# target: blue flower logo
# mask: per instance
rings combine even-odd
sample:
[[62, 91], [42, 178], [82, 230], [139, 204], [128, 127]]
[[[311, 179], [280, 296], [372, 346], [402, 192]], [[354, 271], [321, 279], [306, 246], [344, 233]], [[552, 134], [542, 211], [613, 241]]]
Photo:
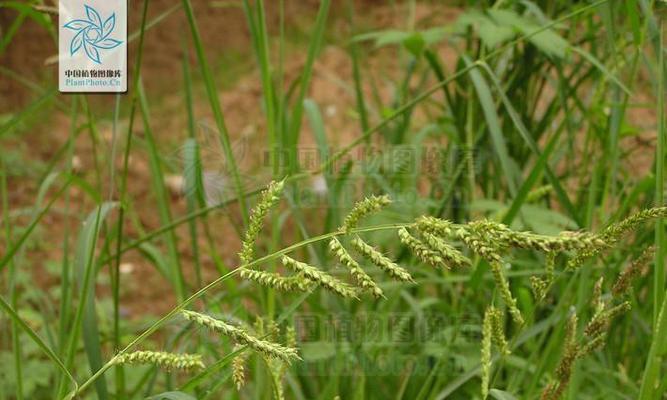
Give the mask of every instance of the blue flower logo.
[[116, 18], [114, 13], [103, 22], [98, 12], [93, 8], [84, 4], [87, 20], [81, 19], [75, 19], [65, 24], [64, 27], [73, 30], [77, 32], [71, 41], [70, 46], [70, 55], [75, 55], [82, 47], [88, 58], [97, 63], [101, 63], [99, 49], [112, 49], [120, 45], [123, 42], [109, 37], [115, 27]]

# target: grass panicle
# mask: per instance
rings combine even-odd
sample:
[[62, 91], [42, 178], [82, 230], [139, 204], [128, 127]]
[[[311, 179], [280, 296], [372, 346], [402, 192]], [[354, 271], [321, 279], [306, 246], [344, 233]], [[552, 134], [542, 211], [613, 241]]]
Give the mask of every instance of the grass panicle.
[[618, 297], [625, 295], [630, 288], [634, 279], [639, 276], [644, 268], [651, 263], [655, 255], [655, 246], [648, 246], [642, 253], [639, 258], [631, 262], [629, 266], [625, 269], [619, 275], [612, 288], [612, 292], [613, 296]]
[[509, 348], [509, 344], [505, 337], [504, 328], [504, 320], [502, 311], [492, 306], [487, 309], [487, 312], [491, 318], [493, 330], [492, 335], [493, 341], [503, 355], [508, 355], [511, 353]]
[[293, 259], [287, 256], [283, 256], [281, 259], [282, 264], [286, 267], [301, 275], [306, 279], [317, 285], [322, 287], [345, 298], [351, 298], [358, 299], [357, 290], [353, 287], [339, 280], [315, 267]]
[[332, 254], [337, 257], [341, 264], [348, 268], [352, 277], [358, 286], [364, 290], [367, 291], [377, 298], [383, 297], [383, 292], [381, 289], [353, 258], [340, 242], [338, 238], [334, 237], [329, 241], [329, 249]]
[[254, 247], [260, 232], [262, 229], [264, 219], [272, 208], [278, 203], [282, 194], [284, 187], [284, 180], [277, 182], [271, 182], [266, 190], [263, 191], [259, 201], [253, 209], [248, 227], [244, 235], [241, 252], [239, 254], [241, 265], [245, 265], [251, 262], [254, 258]]
[[434, 250], [422, 241], [411, 235], [407, 229], [402, 227], [398, 229], [398, 235], [401, 242], [410, 249], [411, 252], [420, 260], [425, 264], [429, 264], [434, 267], [440, 267], [445, 265], [440, 252]]
[[241, 328], [203, 314], [191, 311], [185, 310], [181, 312], [185, 319], [199, 325], [229, 337], [239, 344], [246, 345], [252, 349], [262, 354], [272, 358], [277, 358], [289, 363], [294, 360], [300, 359], [296, 349], [268, 341], [259, 339]]
[[361, 219], [368, 216], [373, 213], [377, 212], [391, 203], [391, 199], [387, 195], [377, 196], [373, 195], [362, 200], [356, 203], [344, 220], [341, 230], [348, 232], [357, 226]]
[[440, 256], [444, 261], [445, 266], [448, 268], [463, 267], [467, 267], [471, 265], [471, 261], [458, 250], [439, 237], [429, 232], [425, 231], [420, 233], [426, 244], [433, 250], [438, 252]]
[[510, 289], [509, 284], [503, 272], [503, 264], [500, 262], [493, 262], [491, 265], [491, 269], [497, 289], [498, 289], [503, 300], [508, 308], [509, 313], [512, 317], [513, 321], [519, 325], [523, 325], [524, 321], [523, 317], [517, 305], [517, 301], [513, 296]]
[[439, 236], [445, 238], [451, 238], [453, 235], [455, 226], [449, 221], [434, 217], [430, 216], [420, 216], [415, 221], [415, 227], [422, 232], [428, 232]]
[[577, 326], [578, 318], [574, 312], [570, 317], [567, 324], [562, 356], [556, 369], [556, 374], [557, 381], [549, 384], [544, 390], [541, 397], [542, 400], [555, 400], [560, 398], [569, 384], [574, 366], [576, 361], [580, 355], [580, 350], [576, 335], [577, 333]]
[[351, 240], [352, 247], [361, 255], [370, 261], [375, 265], [387, 273], [388, 275], [397, 280], [407, 282], [414, 282], [412, 276], [404, 269], [385, 256], [373, 247], [365, 242], [358, 236], [357, 236]]
[[617, 223], [612, 224], [605, 228], [600, 235], [603, 240], [608, 243], [614, 243], [620, 239], [626, 233], [637, 229], [639, 225], [650, 220], [667, 217], [667, 206], [660, 207], [656, 207], [643, 210], [636, 213]]
[[611, 320], [617, 316], [630, 310], [631, 306], [627, 300], [617, 305], [607, 309], [600, 309], [586, 326], [584, 332], [588, 337], [596, 337], [604, 333], [608, 330]]
[[[241, 388], [245, 385], [246, 381], [246, 365], [249, 354], [248, 352], [241, 351], [232, 359], [232, 379], [237, 390], [241, 390]], [[239, 351], [242, 347], [237, 344], [234, 348], [235, 351]]]
[[487, 308], [487, 310], [484, 315], [482, 330], [481, 357], [481, 385], [482, 399], [487, 399], [489, 392], [489, 386], [492, 364], [491, 351], [493, 332], [493, 319], [491, 314]]
[[545, 298], [555, 279], [555, 273], [556, 253], [550, 252], [545, 255], [545, 276], [542, 278], [535, 276], [530, 276], [530, 282], [534, 297], [538, 302], [542, 302]]
[[313, 288], [312, 282], [301, 275], [291, 276], [286, 277], [276, 273], [250, 269], [241, 267], [240, 276], [245, 279], [253, 281], [263, 286], [269, 287], [283, 292], [300, 291], [304, 292]]
[[118, 365], [125, 364], [151, 364], [170, 371], [175, 370], [181, 370], [188, 371], [201, 369], [205, 369], [205, 365], [200, 354], [178, 354], [156, 351], [135, 351], [135, 352], [120, 354], [114, 357], [113, 362]]
[[606, 228], [597, 236], [601, 244], [579, 250], [571, 259], [568, 263], [568, 269], [575, 269], [579, 267], [587, 260], [592, 258], [607, 248], [611, 248], [627, 233], [635, 230], [643, 223], [653, 219], [663, 218], [667, 217], [667, 207], [656, 207], [640, 211], [616, 223], [611, 224]]
[[472, 222], [455, 230], [455, 235], [461, 240], [475, 253], [484, 259], [491, 263], [501, 263], [502, 257], [501, 251], [507, 247], [507, 243], [505, 239], [502, 235], [501, 225], [490, 221], [485, 220]]
[[503, 326], [503, 313], [498, 309], [492, 306], [488, 306], [484, 314], [482, 330], [481, 357], [481, 372], [482, 382], [481, 387], [483, 400], [487, 398], [489, 394], [489, 385], [492, 365], [491, 352], [491, 347], [494, 343], [502, 355], [510, 355], [509, 344], [505, 337]]

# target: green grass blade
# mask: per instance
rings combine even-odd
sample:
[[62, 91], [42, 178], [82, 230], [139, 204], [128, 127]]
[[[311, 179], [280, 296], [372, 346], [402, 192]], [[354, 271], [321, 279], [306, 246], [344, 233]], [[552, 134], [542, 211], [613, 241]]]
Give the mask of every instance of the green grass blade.
[[[147, 101], [141, 83], [138, 89], [139, 103], [144, 126], [144, 132], [148, 149], [151, 173], [152, 186], [156, 196], [157, 205], [162, 223], [167, 224], [172, 221], [172, 217], [170, 209], [168, 194], [165, 186], [161, 163], [162, 163], [153, 134], [150, 122], [150, 118]], [[177, 298], [180, 300], [185, 299], [187, 290], [185, 280], [183, 276], [177, 244], [177, 240], [174, 231], [168, 231], [166, 237], [166, 242], [169, 253], [170, 267], [170, 271], [173, 281], [177, 283]]]
[[299, 92], [294, 102], [294, 107], [291, 114], [289, 122], [289, 130], [287, 142], [291, 157], [291, 162], [289, 163], [290, 173], [296, 172], [297, 164], [298, 163], [296, 151], [299, 142], [303, 111], [303, 105], [310, 83], [314, 61], [322, 43], [326, 21], [330, 4], [330, 0], [321, 0], [320, 7], [315, 22], [305, 64], [300, 78], [299, 87]]
[[61, 360], [39, 336], [18, 314], [9, 304], [5, 299], [0, 296], [0, 307], [18, 327], [26, 333], [31, 339], [44, 353], [60, 370], [72, 383], [74, 387], [75, 392], [78, 388], [77, 382]]
[[69, 186], [72, 181], [71, 175], [49, 202], [32, 220], [26, 229], [16, 242], [9, 248], [4, 256], [0, 261], [0, 273], [31, 234], [44, 216], [46, 215], [53, 205]]
[[193, 39], [196, 52], [205, 85], [210, 106], [213, 113], [220, 140], [225, 156], [227, 162], [231, 171], [236, 192], [239, 201], [244, 224], [247, 225], [249, 219], [247, 205], [243, 193], [243, 186], [238, 167], [232, 149], [229, 135], [220, 103], [214, 78], [207, 61], [195, 17], [193, 8], [190, 0], [183, 0], [183, 4]]
[[[515, 198], [517, 189], [516, 168], [516, 164], [510, 157], [505, 139], [497, 113], [495, 104], [493, 101], [490, 88], [481, 74], [477, 69], [470, 69], [469, 74], [471, 79], [484, 114], [488, 129], [494, 148], [499, 160], [503, 174], [507, 184], [510, 194]], [[468, 66], [474, 65], [468, 57], [462, 56]]]
[[[112, 209], [116, 207], [116, 203], [105, 202], [89, 214], [85, 221], [77, 240], [74, 265], [78, 278], [78, 284], [79, 300], [74, 320], [70, 328], [70, 336], [65, 361], [66, 366], [72, 366], [77, 349], [79, 335], [83, 334], [84, 344], [90, 367], [93, 373], [101, 368], [101, 353], [95, 310], [95, 289], [96, 273], [95, 252], [99, 233], [104, 220]], [[101, 384], [96, 384], [96, 389], [99, 397], [107, 398], [106, 382], [100, 380]], [[65, 381], [61, 380], [59, 387], [59, 399], [65, 394]]]

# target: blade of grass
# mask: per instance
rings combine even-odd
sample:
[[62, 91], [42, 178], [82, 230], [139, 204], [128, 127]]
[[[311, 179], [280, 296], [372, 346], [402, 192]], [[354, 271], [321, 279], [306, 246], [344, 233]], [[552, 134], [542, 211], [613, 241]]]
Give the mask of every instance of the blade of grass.
[[210, 106], [213, 113], [218, 131], [218, 135], [228, 164], [232, 173], [233, 180], [242, 215], [244, 226], [248, 223], [248, 214], [247, 203], [243, 193], [243, 186], [236, 161], [231, 146], [229, 135], [224, 118], [219, 99], [213, 75], [207, 62], [202, 41], [199, 32], [191, 2], [190, 0], [183, 0], [183, 6], [186, 14], [193, 39], [196, 52], [203, 78]]
[[[24, 400], [23, 377], [23, 368], [22, 363], [23, 353], [19, 335], [19, 329], [17, 321], [12, 319], [11, 333], [12, 351], [14, 358], [14, 370], [16, 386], [16, 390], [15, 395], [17, 400]], [[5, 228], [6, 245], [11, 247], [12, 233], [12, 229], [10, 223], [7, 183], [5, 163], [4, 159], [0, 158], [0, 183], [2, 206], [3, 216]], [[16, 287], [16, 267], [14, 258], [12, 257], [9, 262], [9, 275], [8, 279], [10, 303], [13, 308], [17, 308], [18, 297]]]
[[[99, 336], [97, 332], [95, 310], [95, 280], [96, 274], [95, 251], [102, 222], [111, 210], [115, 207], [116, 203], [105, 202], [89, 214], [78, 237], [74, 263], [79, 280], [79, 299], [73, 323], [70, 327], [70, 335], [65, 360], [65, 366], [72, 367], [77, 349], [79, 336], [82, 332], [84, 336], [84, 345], [92, 372], [99, 370], [101, 366], [101, 352], [99, 348]], [[60, 381], [57, 398], [61, 398], [65, 395], [66, 383], [63, 377]], [[105, 396], [106, 384], [103, 380], [95, 386], [99, 396]]]
[[[165, 186], [164, 176], [162, 170], [161, 161], [153, 135], [151, 126], [147, 100], [142, 86], [140, 82], [138, 89], [138, 93], [139, 105], [142, 116], [145, 137], [148, 149], [151, 173], [152, 186], [155, 193], [158, 208], [161, 220], [163, 224], [169, 224], [172, 220], [168, 195]], [[177, 245], [177, 239], [174, 231], [170, 230], [166, 236], [166, 242], [169, 254], [170, 272], [173, 281], [177, 283], [176, 290], [177, 297], [180, 301], [186, 298], [187, 289], [180, 262], [180, 258]]]
[[[126, 207], [128, 207], [127, 194], [127, 186], [129, 166], [129, 162], [137, 101], [138, 88], [140, 80], [143, 55], [145, 34], [147, 27], [148, 0], [144, 0], [142, 7], [141, 20], [139, 30], [139, 40], [135, 64], [133, 70], [133, 77], [131, 93], [129, 119], [123, 155], [123, 165], [121, 175], [121, 181], [119, 187], [119, 197], [121, 204], [118, 213], [116, 228], [116, 257], [105, 260], [105, 264], [112, 261], [114, 262], [113, 268], [116, 279], [114, 296], [116, 300], [114, 311], [114, 343], [119, 349], [120, 341], [120, 309], [119, 305], [120, 277], [120, 271], [121, 255], [120, 250], [122, 246], [124, 234], [123, 230]], [[125, 394], [125, 376], [122, 364], [115, 367], [116, 394], [122, 398]]]
[[296, 172], [298, 164], [297, 151], [300, 135], [303, 111], [303, 103], [307, 93], [312, 75], [313, 65], [317, 54], [321, 46], [330, 3], [330, 0], [321, 0], [320, 7], [315, 22], [313, 31], [310, 35], [311, 39], [308, 49], [306, 61], [300, 78], [298, 94], [294, 102], [294, 106], [289, 121], [289, 125], [288, 136], [286, 141], [290, 154], [291, 161], [288, 166], [288, 173], [291, 174]]
[[[510, 157], [497, 113], [495, 104], [492, 99], [490, 88], [481, 74], [477, 69], [473, 68], [469, 72], [470, 77], [476, 90], [479, 101], [483, 111], [491, 139], [501, 165], [502, 170], [510, 193], [512, 197], [516, 197], [516, 187], [517, 183], [515, 163]], [[466, 55], [461, 56], [465, 61], [468, 67], [475, 65]]]
[[0, 307], [4, 313], [8, 315], [12, 321], [28, 335], [31, 339], [44, 353], [60, 370], [70, 381], [73, 385], [73, 392], [76, 392], [78, 388], [77, 382], [56, 354], [51, 349], [39, 336], [18, 314], [3, 297], [0, 296]]
[[65, 191], [72, 181], [72, 176], [69, 176], [63, 185], [54, 195], [47, 205], [41, 209], [41, 210], [32, 220], [21, 236], [19, 238], [13, 245], [9, 247], [6, 253], [2, 259], [0, 259], [0, 273], [24, 243], [42, 219], [48, 212], [56, 201]]

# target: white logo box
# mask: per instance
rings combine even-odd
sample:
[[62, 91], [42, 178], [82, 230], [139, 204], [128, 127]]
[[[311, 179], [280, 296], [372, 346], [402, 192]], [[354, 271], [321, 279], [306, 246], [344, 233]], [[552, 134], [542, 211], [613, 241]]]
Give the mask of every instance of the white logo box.
[[122, 93], [127, 91], [127, 0], [59, 0], [59, 91], [64, 92], [92, 92]]

